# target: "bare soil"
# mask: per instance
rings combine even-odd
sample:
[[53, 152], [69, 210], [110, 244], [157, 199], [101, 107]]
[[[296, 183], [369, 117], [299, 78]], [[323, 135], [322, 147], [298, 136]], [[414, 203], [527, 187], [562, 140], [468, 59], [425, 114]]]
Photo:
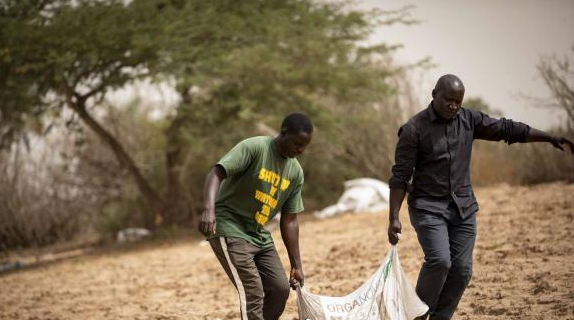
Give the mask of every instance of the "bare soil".
[[[162, 319], [239, 319], [237, 294], [206, 243], [195, 241], [179, 241], [170, 243], [155, 243], [124, 250], [115, 250], [75, 257], [36, 268], [0, 275], [0, 319], [24, 319], [28, 320], [51, 319]], [[481, 208], [478, 214], [478, 236], [474, 254], [474, 276], [455, 315], [455, 319], [492, 320], [497, 319], [574, 319], [574, 184], [555, 183], [528, 187], [514, 187], [503, 185], [478, 189], [477, 194]], [[376, 270], [389, 248], [386, 237], [387, 211], [379, 214], [349, 214], [326, 220], [302, 219], [300, 241], [307, 288], [312, 292], [325, 295], [344, 295], [354, 290]], [[399, 253], [403, 268], [414, 286], [423, 255], [404, 209], [400, 216], [403, 223], [403, 237], [399, 245]], [[292, 293], [282, 319], [297, 319], [296, 296]], [[286, 269], [288, 261], [279, 233], [276, 229], [274, 237]]]

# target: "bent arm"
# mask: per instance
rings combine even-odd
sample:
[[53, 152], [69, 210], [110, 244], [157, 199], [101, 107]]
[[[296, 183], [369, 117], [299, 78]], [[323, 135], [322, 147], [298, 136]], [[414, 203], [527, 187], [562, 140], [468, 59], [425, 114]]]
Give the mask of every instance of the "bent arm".
[[299, 281], [301, 288], [304, 284], [304, 278], [300, 256], [299, 245], [299, 228], [297, 216], [297, 213], [282, 213], [280, 221], [280, 230], [288, 255], [291, 267], [290, 278], [290, 285], [294, 288], [295, 284], [294, 280]]
[[215, 213], [215, 202], [221, 182], [226, 178], [226, 173], [221, 165], [215, 165], [207, 176], [204, 185], [204, 210], [199, 220], [198, 227], [199, 231], [205, 236], [209, 236], [214, 235], [216, 230]]

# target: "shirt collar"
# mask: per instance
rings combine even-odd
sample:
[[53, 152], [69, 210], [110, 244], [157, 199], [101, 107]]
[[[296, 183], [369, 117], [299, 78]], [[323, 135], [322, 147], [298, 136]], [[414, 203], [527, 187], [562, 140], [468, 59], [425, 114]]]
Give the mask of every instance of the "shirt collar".
[[433, 103], [431, 100], [431, 102], [427, 108], [428, 112], [429, 120], [430, 118], [431, 122], [440, 121], [441, 119], [436, 113], [436, 112], [433, 107]]
[[[446, 122], [449, 120], [443, 120], [436, 112], [433, 107], [433, 101], [431, 101], [431, 102], [427, 108], [428, 112], [429, 120], [432, 122]], [[460, 114], [460, 110], [456, 113], [455, 118], [459, 116]]]

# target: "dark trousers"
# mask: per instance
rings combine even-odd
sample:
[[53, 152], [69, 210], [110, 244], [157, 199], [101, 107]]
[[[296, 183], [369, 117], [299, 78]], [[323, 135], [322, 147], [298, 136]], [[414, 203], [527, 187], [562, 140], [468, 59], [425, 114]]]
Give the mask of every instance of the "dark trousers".
[[411, 222], [417, 233], [417, 237], [425, 255], [425, 259], [418, 278], [416, 289], [418, 295], [429, 307], [430, 319], [436, 320], [451, 319], [458, 304], [472, 276], [472, 254], [476, 237], [476, 214], [472, 214], [462, 219], [455, 204], [451, 203], [445, 212], [437, 213], [415, 208], [409, 207]]
[[281, 262], [274, 245], [264, 248], [259, 248], [240, 238], [221, 238], [209, 239], [211, 246], [220, 263], [239, 293], [241, 320], [277, 320], [283, 312], [289, 295], [289, 284]]

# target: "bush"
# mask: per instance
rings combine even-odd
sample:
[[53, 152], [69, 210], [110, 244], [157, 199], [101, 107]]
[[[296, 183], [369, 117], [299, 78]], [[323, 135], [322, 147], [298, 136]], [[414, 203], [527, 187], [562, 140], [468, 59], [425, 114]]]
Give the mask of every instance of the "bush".
[[0, 251], [13, 248], [44, 245], [53, 243], [60, 240], [68, 240], [75, 236], [86, 220], [81, 193], [72, 185], [66, 182], [59, 171], [44, 158], [23, 160], [20, 155], [23, 151], [21, 144], [10, 152], [0, 152]]
[[[486, 185], [503, 182], [514, 184], [535, 184], [560, 180], [574, 182], [574, 162], [571, 155], [567, 152], [561, 152], [548, 143], [531, 143], [525, 144], [519, 143], [509, 146], [500, 142], [475, 141], [473, 155], [471, 171], [473, 182], [477, 185]], [[565, 134], [560, 129], [550, 130], [557, 134]]]

